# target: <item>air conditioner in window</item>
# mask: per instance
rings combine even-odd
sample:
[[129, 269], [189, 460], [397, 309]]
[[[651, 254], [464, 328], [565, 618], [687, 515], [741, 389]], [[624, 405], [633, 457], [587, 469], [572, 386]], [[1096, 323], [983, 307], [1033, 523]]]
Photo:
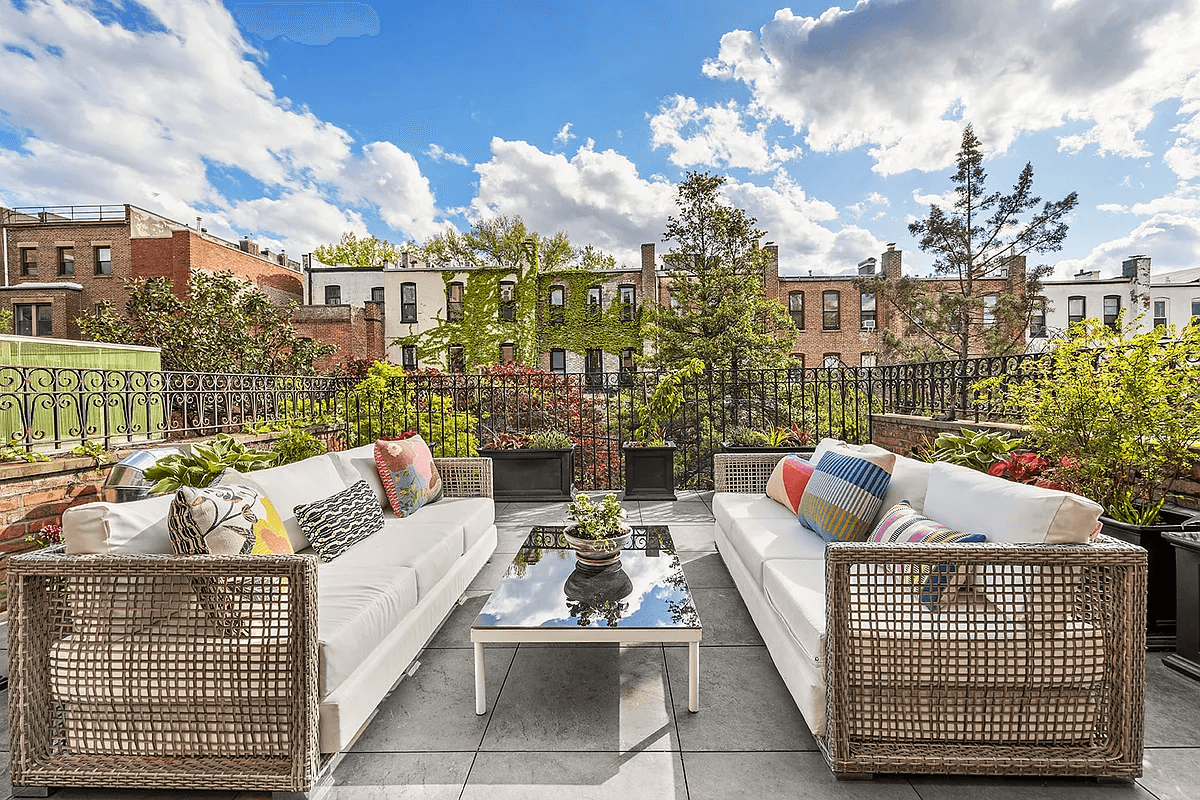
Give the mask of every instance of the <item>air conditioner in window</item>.
[[863, 320], [861, 323], [862, 330], [875, 330], [876, 326], [876, 320]]

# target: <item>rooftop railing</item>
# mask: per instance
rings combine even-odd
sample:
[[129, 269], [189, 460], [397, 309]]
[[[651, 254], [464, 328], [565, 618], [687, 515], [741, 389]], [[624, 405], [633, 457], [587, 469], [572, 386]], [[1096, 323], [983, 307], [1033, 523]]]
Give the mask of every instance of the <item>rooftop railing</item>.
[[69, 205], [67, 206], [40, 206], [18, 207], [6, 210], [3, 219], [4, 224], [19, 225], [49, 224], [67, 222], [77, 223], [82, 222], [126, 222], [126, 207], [122, 205]]

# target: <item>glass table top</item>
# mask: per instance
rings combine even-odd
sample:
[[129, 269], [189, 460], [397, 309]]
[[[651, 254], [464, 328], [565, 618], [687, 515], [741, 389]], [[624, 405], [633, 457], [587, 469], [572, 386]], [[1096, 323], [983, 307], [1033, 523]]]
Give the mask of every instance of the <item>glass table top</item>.
[[559, 526], [535, 526], [474, 622], [472, 629], [491, 629], [603, 627], [631, 629], [662, 628], [702, 628], [683, 571], [666, 526], [633, 526], [632, 542], [622, 550], [619, 563], [599, 569], [578, 567], [574, 551], [568, 545]]

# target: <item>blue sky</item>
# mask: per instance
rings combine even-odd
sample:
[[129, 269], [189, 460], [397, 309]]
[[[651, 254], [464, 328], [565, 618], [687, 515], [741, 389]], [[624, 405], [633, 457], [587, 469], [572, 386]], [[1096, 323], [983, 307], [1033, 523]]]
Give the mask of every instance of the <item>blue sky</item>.
[[784, 272], [842, 272], [896, 240], [912, 272], [928, 268], [906, 226], [945, 192], [963, 124], [971, 121], [990, 153], [990, 188], [1007, 190], [1026, 161], [1034, 163], [1037, 190], [1048, 201], [1078, 190], [1081, 200], [1063, 251], [1046, 257], [1062, 278], [1083, 267], [1114, 274], [1125, 255], [1147, 252], [1157, 271], [1200, 264], [1200, 0], [1007, 0], [918, 0], [850, 3], [668, 2], [650, 0], [402, 3], [66, 2], [59, 0], [0, 0], [0, 202], [9, 205], [130, 202], [233, 238], [246, 233], [295, 255], [352, 230], [398, 241], [417, 240], [494, 213], [519, 214], [544, 234], [565, 229], [577, 245], [591, 243], [632, 264], [642, 241], [659, 242], [676, 184], [691, 168], [727, 175], [727, 197], [753, 214], [780, 248]]

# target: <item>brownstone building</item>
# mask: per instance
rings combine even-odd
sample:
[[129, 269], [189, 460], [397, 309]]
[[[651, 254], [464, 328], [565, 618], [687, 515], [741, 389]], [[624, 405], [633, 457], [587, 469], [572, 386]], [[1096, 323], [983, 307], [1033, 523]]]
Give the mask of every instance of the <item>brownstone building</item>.
[[282, 253], [274, 254], [245, 238], [235, 244], [137, 207], [128, 204], [0, 209], [0, 248], [3, 258], [3, 284], [0, 288], [0, 308], [14, 313], [13, 332], [22, 335], [80, 339], [76, 317], [95, 312], [103, 302], [122, 309], [129, 295], [127, 284], [132, 278], [169, 277], [177, 293], [186, 292], [190, 274], [195, 270], [231, 272], [252, 284], [278, 304], [303, 301], [300, 265]]

